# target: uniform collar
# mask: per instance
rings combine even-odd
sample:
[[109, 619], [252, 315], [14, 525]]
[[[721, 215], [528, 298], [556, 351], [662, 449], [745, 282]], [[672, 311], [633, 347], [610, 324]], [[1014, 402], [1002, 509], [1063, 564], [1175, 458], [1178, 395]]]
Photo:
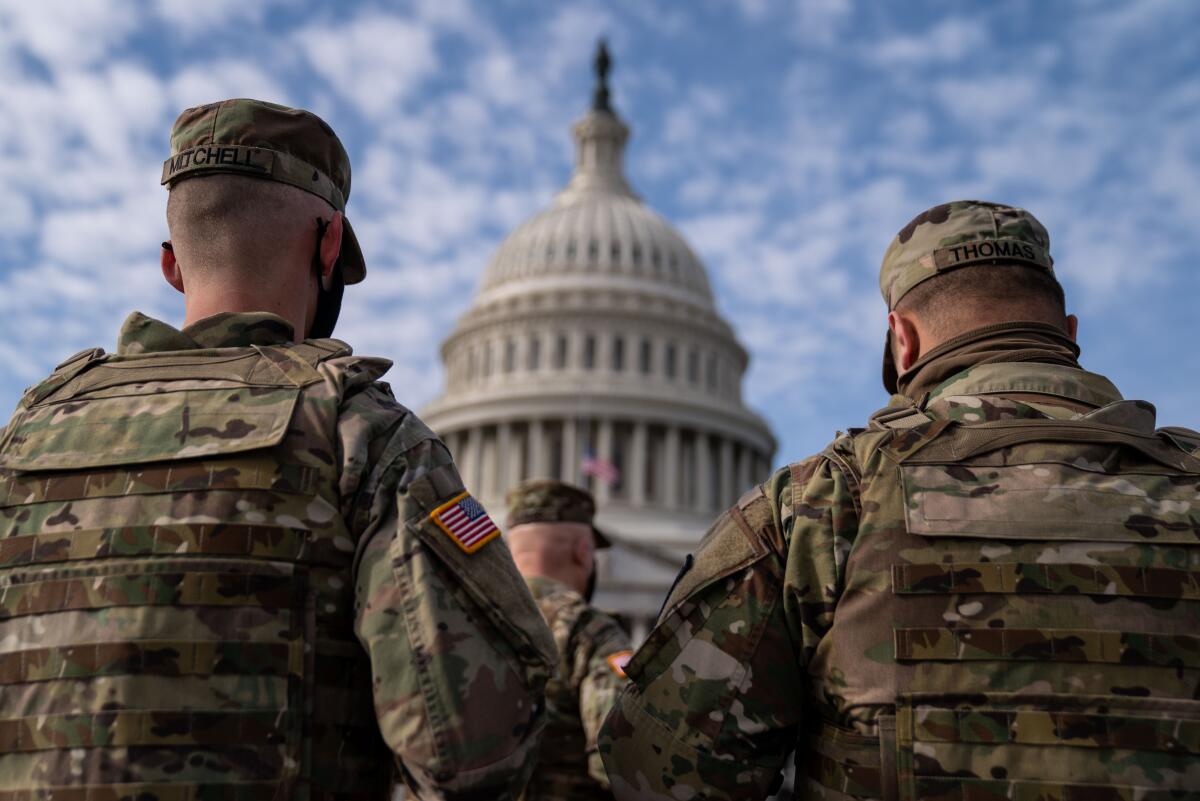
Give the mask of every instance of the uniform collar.
[[205, 318], [181, 330], [139, 312], [132, 312], [124, 322], [119, 333], [117, 353], [121, 355], [129, 355], [152, 352], [240, 347], [285, 344], [294, 342], [294, 327], [279, 315], [264, 312], [244, 313], [222, 313]]
[[554, 579], [543, 576], [530, 575], [523, 577], [535, 601], [555, 594], [566, 593], [578, 594], [568, 586]]
[[1110, 380], [1101, 375], [1063, 365], [1028, 362], [1009, 362], [977, 365], [955, 374], [932, 390], [924, 405], [952, 396], [968, 396], [1013, 393], [1032, 393], [1068, 399], [1098, 408], [1122, 400], [1121, 394]]

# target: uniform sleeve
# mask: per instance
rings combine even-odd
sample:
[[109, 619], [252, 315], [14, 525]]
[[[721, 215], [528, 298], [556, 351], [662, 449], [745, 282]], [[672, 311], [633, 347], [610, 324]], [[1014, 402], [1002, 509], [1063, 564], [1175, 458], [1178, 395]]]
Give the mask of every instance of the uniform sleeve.
[[424, 799], [512, 799], [518, 797], [533, 768], [544, 722], [544, 685], [554, 669], [555, 651], [548, 629], [516, 570], [506, 545], [498, 536], [470, 554], [463, 550], [433, 521], [432, 512], [464, 491], [447, 449], [426, 430], [406, 431], [403, 425], [390, 444], [382, 459], [381, 477], [373, 488], [370, 520], [360, 542], [356, 572], [357, 634], [370, 656], [377, 721], [384, 739], [395, 753], [406, 783], [416, 797]]
[[627, 682], [624, 667], [632, 655], [631, 645], [628, 636], [615, 620], [597, 612], [586, 624], [578, 637], [586, 646], [577, 650], [577, 663], [573, 668], [578, 678], [578, 703], [586, 741], [589, 775], [603, 787], [609, 787], [609, 781], [598, 750], [598, 740], [601, 726]]
[[841, 505], [833, 498], [818, 497], [823, 491], [837, 492], [831, 485], [810, 483], [827, 462], [816, 459], [779, 471], [768, 483], [749, 493], [715, 522], [671, 592], [657, 626], [627, 668], [630, 681], [605, 724], [600, 747], [617, 799], [762, 799], [772, 792], [803, 721], [807, 659], [830, 621], [833, 599], [825, 594], [836, 589], [836, 560], [831, 552], [830, 507]]

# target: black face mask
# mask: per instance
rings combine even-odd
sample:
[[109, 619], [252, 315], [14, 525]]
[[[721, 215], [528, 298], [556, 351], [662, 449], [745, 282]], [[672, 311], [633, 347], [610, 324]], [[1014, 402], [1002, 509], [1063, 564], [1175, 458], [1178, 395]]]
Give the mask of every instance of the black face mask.
[[316, 247], [312, 263], [317, 276], [318, 290], [317, 308], [307, 336], [309, 338], [331, 338], [339, 316], [344, 290], [344, 283], [339, 260], [334, 264], [330, 278], [331, 286], [325, 290], [322, 279], [321, 246], [329, 222], [317, 217], [318, 234]]
[[588, 603], [591, 603], [593, 597], [596, 589], [597, 579], [597, 571], [594, 565], [588, 577], [587, 582], [583, 596]]

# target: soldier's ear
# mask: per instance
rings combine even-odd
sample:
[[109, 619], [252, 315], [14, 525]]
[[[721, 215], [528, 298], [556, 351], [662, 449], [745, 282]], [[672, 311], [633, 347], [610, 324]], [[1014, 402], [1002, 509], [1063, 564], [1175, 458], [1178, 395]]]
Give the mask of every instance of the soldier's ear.
[[171, 241], [167, 240], [162, 243], [160, 254], [160, 266], [165, 280], [180, 293], [184, 293], [185, 289], [182, 275], [174, 253]]
[[574, 560], [582, 567], [586, 570], [590, 570], [594, 560], [594, 555], [590, 532], [585, 536], [577, 537], [574, 544]]
[[340, 254], [344, 228], [344, 216], [342, 212], [335, 212], [329, 222], [320, 245], [321, 275], [323, 279], [329, 278]]
[[893, 311], [888, 313], [888, 325], [891, 332], [894, 351], [894, 358], [898, 372], [902, 374], [910, 368], [920, 357], [921, 346], [919, 333], [914, 320], [902, 312]]
[[1078, 325], [1078, 320], [1077, 316], [1073, 314], [1066, 315], [1066, 330], [1067, 334], [1072, 341], [1077, 341]]

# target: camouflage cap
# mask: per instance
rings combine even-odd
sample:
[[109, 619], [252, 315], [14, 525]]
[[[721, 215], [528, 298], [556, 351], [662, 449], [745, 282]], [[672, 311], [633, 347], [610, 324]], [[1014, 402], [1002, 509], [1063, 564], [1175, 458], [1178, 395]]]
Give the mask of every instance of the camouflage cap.
[[536, 479], [525, 481], [510, 489], [506, 496], [507, 512], [506, 527], [510, 527], [530, 523], [555, 522], [571, 522], [588, 524], [592, 529], [596, 548], [609, 548], [612, 540], [593, 524], [596, 506], [592, 495], [586, 490], [561, 481], [549, 479]]
[[[942, 273], [967, 266], [992, 265], [1007, 267], [1018, 265], [1044, 270], [1053, 276], [1053, 261], [1049, 252], [1049, 235], [1044, 226], [1030, 213], [1019, 208], [977, 200], [963, 200], [938, 205], [921, 213], [900, 230], [885, 252], [880, 271], [880, 288], [889, 310], [893, 310], [903, 297], [922, 282]], [[892, 356], [889, 331], [884, 354], [884, 385], [891, 392], [895, 392], [897, 373]]]
[[[161, 183], [169, 186], [182, 179], [224, 173], [259, 177], [291, 185], [324, 199], [334, 210], [344, 212], [350, 191], [351, 173], [349, 157], [334, 131], [316, 115], [304, 110], [251, 99], [231, 99], [187, 109], [175, 120], [171, 135], [171, 155], [163, 164]], [[341, 253], [341, 266], [345, 283], [352, 284], [364, 280], [366, 269], [361, 249], [349, 221], [345, 219]]]

